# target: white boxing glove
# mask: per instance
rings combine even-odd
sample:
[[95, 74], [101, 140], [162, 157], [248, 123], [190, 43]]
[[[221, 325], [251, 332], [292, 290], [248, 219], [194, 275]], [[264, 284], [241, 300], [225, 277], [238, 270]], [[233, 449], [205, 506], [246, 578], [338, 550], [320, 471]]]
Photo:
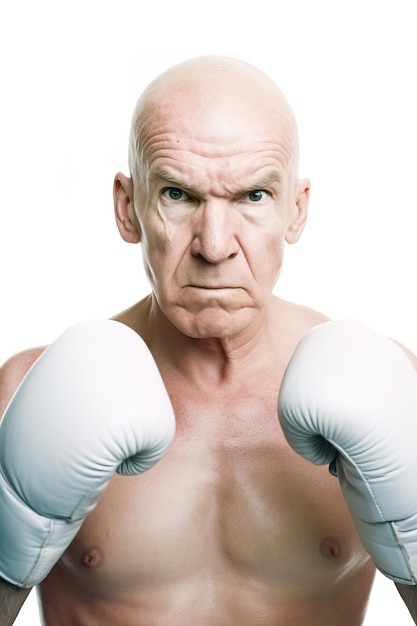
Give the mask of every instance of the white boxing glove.
[[321, 324], [309, 332], [299, 343], [285, 373], [279, 397], [279, 418], [287, 440], [296, 452], [316, 464], [330, 464], [330, 471], [338, 476], [342, 491], [361, 539], [377, 567], [388, 577], [398, 582], [409, 584], [417, 584], [417, 373], [404, 351], [394, 342], [378, 334], [359, 322], [343, 320]]
[[48, 573], [72, 540], [86, 516], [90, 513], [115, 472], [128, 475], [141, 473], [152, 467], [167, 450], [174, 436], [175, 420], [170, 401], [156, 365], [145, 343], [133, 330], [115, 320], [81, 322], [70, 328], [45, 350], [26, 375], [8, 406], [0, 426], [0, 576], [19, 587], [30, 587], [40, 582]]

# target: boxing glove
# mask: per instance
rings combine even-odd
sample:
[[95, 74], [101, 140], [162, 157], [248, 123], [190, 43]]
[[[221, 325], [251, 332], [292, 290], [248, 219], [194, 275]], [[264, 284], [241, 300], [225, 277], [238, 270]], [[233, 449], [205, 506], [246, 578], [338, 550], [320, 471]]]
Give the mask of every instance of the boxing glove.
[[285, 372], [279, 397], [278, 410], [281, 426], [290, 446], [299, 454], [316, 464], [329, 464], [331, 472], [338, 477], [342, 491], [361, 539], [377, 567], [388, 577], [400, 583], [417, 584], [417, 372], [404, 351], [394, 342], [378, 334], [359, 322], [341, 320], [325, 323], [312, 329], [300, 342]]
[[125, 475], [139, 474], [151, 468], [167, 450], [174, 436], [175, 420], [169, 398], [156, 365], [145, 343], [133, 330], [115, 320], [81, 322], [70, 328], [45, 350], [26, 375], [8, 406], [0, 426], [0, 576], [19, 587], [30, 587], [40, 582], [48, 573], [72, 540], [85, 518], [92, 510], [115, 472]]

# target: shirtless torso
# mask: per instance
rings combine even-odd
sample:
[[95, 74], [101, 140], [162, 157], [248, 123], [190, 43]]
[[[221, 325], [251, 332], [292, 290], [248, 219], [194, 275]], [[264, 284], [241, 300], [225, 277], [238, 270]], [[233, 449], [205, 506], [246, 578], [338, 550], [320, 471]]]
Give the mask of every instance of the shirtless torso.
[[[172, 400], [178, 424], [175, 442], [164, 458], [145, 475], [134, 477], [115, 476], [98, 504], [65, 554], [39, 588], [44, 623], [48, 626], [192, 626], [257, 625], [296, 626], [361, 625], [375, 570], [355, 531], [335, 478], [323, 467], [315, 467], [298, 457], [285, 442], [278, 423], [276, 408], [280, 379], [295, 345], [308, 328], [325, 319], [310, 310], [276, 301], [274, 306], [280, 313], [280, 322], [271, 334], [270, 348], [261, 361], [246, 354], [246, 361], [223, 377], [184, 376], [180, 369], [168, 368], [158, 356], [157, 340], [154, 352]], [[116, 318], [141, 331], [153, 351], [153, 339], [141, 322], [142, 304]], [[39, 355], [39, 350], [21, 356], [23, 369]]]

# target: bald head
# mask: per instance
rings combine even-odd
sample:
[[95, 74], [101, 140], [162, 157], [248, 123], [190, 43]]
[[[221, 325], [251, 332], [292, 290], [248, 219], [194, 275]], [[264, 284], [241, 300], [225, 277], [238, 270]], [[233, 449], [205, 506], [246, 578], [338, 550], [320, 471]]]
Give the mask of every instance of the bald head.
[[275, 83], [264, 73], [250, 64], [233, 58], [217, 56], [205, 56], [191, 59], [174, 66], [160, 75], [145, 89], [136, 106], [132, 121], [129, 151], [129, 165], [133, 180], [148, 160], [147, 147], [150, 140], [157, 133], [163, 133], [165, 127], [176, 128], [179, 134], [186, 133], [209, 145], [211, 141], [228, 143], [236, 140], [238, 135], [249, 144], [260, 130], [280, 138], [288, 151], [288, 161], [292, 162], [296, 173], [298, 157], [298, 139], [296, 122], [292, 111], [284, 95]]

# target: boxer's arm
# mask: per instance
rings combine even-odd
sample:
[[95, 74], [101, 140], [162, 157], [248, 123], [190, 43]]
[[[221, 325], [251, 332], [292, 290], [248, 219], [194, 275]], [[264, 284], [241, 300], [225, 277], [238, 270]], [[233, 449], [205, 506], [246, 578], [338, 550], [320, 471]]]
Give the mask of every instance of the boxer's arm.
[[19, 353], [13, 356], [4, 363], [0, 368], [0, 421], [6, 408], [22, 379], [36, 360], [46, 348], [33, 348]]
[[29, 588], [41, 582], [48, 574], [74, 537], [115, 473], [128, 476], [141, 474], [155, 465], [168, 450], [175, 436], [175, 417], [169, 397], [157, 365], [143, 339], [127, 325], [111, 320], [85, 320], [67, 328], [37, 359], [22, 380], [5, 410], [0, 426], [0, 571], [4, 579], [20, 587]]
[[417, 432], [417, 358], [401, 344], [386, 339], [365, 326], [353, 321], [341, 320], [318, 326], [302, 339], [289, 364], [281, 387], [279, 410], [284, 433], [295, 451], [316, 464], [329, 464], [331, 472], [338, 476], [341, 487], [362, 541], [379, 569], [396, 583], [397, 588], [413, 619], [417, 625], [417, 493], [415, 487], [417, 464], [415, 453], [415, 440]]
[[32, 589], [20, 588], [7, 582], [0, 578], [0, 626], [11, 626], [14, 622], [19, 612], [31, 590]]
[[405, 604], [415, 624], [417, 624], [417, 587], [415, 586], [406, 585], [399, 583], [395, 583], [399, 593]]
[[[0, 419], [19, 384], [35, 360], [39, 357], [43, 350], [37, 348], [20, 353], [9, 359], [0, 369]], [[30, 588], [26, 589], [11, 584], [0, 577], [0, 626], [11, 626], [14, 622], [19, 612], [31, 590]]]
[[[407, 585], [399, 583], [395, 583], [398, 591], [408, 610], [415, 624], [417, 624], [417, 586]], [[415, 354], [411, 352], [408, 348], [398, 342], [396, 343], [402, 348], [409, 358], [413, 365], [417, 372], [417, 358]]]

